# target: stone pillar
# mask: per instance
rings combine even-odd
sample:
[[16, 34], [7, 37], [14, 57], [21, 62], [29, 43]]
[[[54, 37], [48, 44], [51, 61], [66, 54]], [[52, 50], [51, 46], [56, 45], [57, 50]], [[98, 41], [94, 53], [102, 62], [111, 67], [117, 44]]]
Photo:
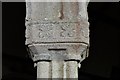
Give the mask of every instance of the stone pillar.
[[67, 61], [66, 64], [66, 78], [78, 78], [78, 65], [77, 61]]
[[46, 61], [41, 61], [37, 63], [37, 73], [40, 73], [38, 74], [37, 74], [37, 78], [51, 78], [51, 63]]
[[88, 55], [89, 39], [89, 25], [87, 11], [87, 3], [85, 2], [30, 2], [27, 0], [26, 1], [26, 46], [27, 44], [29, 48], [28, 51], [31, 56], [37, 67], [37, 78], [43, 78], [52, 79], [57, 78], [61, 79], [64, 78], [68, 79], [73, 78], [77, 79], [78, 77], [78, 68], [80, 64], [80, 62], [84, 60]]

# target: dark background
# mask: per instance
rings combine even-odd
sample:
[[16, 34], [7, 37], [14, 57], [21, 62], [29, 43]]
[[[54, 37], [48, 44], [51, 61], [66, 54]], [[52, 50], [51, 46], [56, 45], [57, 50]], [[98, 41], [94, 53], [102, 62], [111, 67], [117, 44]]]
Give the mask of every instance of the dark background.
[[[87, 58], [81, 63], [82, 65], [81, 69], [79, 69], [79, 80], [120, 80], [120, 41], [119, 37], [120, 35], [120, 9], [119, 3], [100, 3], [90, 2], [88, 8], [89, 17], [90, 27], [90, 46], [89, 57]], [[2, 43], [3, 50], [2, 57], [2, 80], [14, 80], [12, 79], [19, 80], [17, 79], [24, 80], [22, 79], [29, 80], [35, 80], [36, 76], [36, 68], [33, 67], [33, 63], [31, 59], [29, 57], [26, 49], [25, 42], [25, 23], [26, 7], [24, 2], [19, 3], [13, 2], [8, 2], [10, 3], [3, 2], [5, 3], [2, 3]]]

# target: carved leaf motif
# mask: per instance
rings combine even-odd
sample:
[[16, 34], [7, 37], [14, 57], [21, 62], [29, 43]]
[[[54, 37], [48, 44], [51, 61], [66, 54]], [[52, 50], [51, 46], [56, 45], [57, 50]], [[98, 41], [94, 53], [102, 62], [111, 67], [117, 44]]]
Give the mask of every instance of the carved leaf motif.
[[60, 25], [61, 27], [60, 37], [74, 37], [75, 35], [75, 30], [74, 26], [73, 26], [69, 24], [65, 25]]
[[53, 37], [53, 25], [51, 24], [40, 24], [39, 27], [39, 35], [38, 33], [39, 37], [40, 38], [46, 38]]

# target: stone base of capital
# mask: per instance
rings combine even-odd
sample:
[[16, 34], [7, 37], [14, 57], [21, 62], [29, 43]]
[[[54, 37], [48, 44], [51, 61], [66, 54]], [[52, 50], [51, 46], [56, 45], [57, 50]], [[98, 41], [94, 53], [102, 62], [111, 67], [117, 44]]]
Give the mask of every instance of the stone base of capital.
[[30, 52], [31, 57], [35, 63], [36, 62], [37, 62], [41, 60], [49, 60], [47, 61], [55, 60], [59, 60], [68, 61], [66, 60], [80, 61], [80, 62], [84, 60], [88, 55], [88, 45], [83, 43], [56, 43], [52, 44], [54, 43], [51, 43], [47, 44], [36, 44], [28, 45], [29, 49], [28, 51]]

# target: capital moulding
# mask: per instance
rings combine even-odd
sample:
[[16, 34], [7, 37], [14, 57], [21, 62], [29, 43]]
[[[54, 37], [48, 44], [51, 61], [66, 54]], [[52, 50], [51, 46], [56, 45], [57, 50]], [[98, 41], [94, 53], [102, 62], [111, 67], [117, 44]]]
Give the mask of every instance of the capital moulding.
[[32, 60], [33, 60], [35, 65], [37, 68], [37, 78], [39, 79], [44, 78], [48, 79], [59, 78], [65, 78], [65, 79], [69, 78], [73, 78], [78, 79], [78, 66], [80, 69], [80, 64], [87, 56], [88, 58], [89, 42], [89, 26], [87, 10], [88, 2], [90, 0], [85, 0], [85, 2], [62, 2], [64, 1], [56, 2], [34, 2], [27, 0], [26, 1], [26, 17], [25, 21], [26, 29], [26, 40], [25, 44], [29, 47], [28, 52], [31, 56]]

